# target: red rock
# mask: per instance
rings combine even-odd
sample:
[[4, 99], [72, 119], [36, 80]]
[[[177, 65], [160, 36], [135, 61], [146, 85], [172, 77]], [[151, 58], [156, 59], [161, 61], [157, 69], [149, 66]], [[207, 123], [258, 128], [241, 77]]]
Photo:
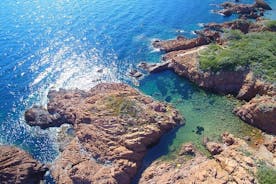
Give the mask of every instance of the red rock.
[[263, 95], [265, 96], [256, 97], [251, 100], [247, 103], [242, 106], [235, 109], [234, 111], [240, 118], [246, 122], [255, 126], [269, 133], [271, 133], [276, 134], [276, 103], [275, 96], [271, 96]]
[[72, 124], [74, 129], [74, 136], [68, 144], [63, 147], [63, 151], [53, 164], [50, 170], [57, 184], [82, 183], [111, 183], [129, 184], [132, 178], [136, 173], [146, 152], [147, 148], [156, 143], [164, 133], [181, 123], [181, 119], [177, 111], [168, 105], [157, 102], [141, 94], [136, 90], [124, 84], [101, 84], [96, 86], [89, 91], [73, 90], [50, 91], [49, 96], [48, 110], [50, 114], [58, 114], [62, 121]]
[[46, 166], [33, 159], [28, 153], [18, 148], [10, 146], [0, 146], [0, 183], [3, 184], [22, 183], [31, 184], [39, 184], [41, 180], [43, 180], [44, 175], [47, 170], [48, 170]]
[[235, 140], [233, 135], [227, 132], [225, 132], [221, 135], [222, 139], [223, 143], [224, 143], [228, 146], [229, 146], [235, 143]]
[[212, 155], [216, 155], [221, 153], [223, 150], [221, 145], [217, 143], [213, 142], [208, 142], [206, 145], [206, 146], [208, 150]]

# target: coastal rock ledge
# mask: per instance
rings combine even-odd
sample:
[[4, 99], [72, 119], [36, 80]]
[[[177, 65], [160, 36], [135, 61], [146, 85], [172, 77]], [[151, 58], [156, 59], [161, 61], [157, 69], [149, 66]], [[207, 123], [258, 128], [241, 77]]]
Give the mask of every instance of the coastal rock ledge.
[[3, 184], [12, 184], [12, 183], [16, 184], [20, 183], [29, 184], [39, 184], [41, 180], [43, 180], [44, 175], [47, 170], [48, 170], [46, 166], [33, 159], [30, 154], [18, 148], [11, 146], [0, 146], [0, 183]]
[[[57, 184], [84, 183], [92, 183], [129, 184], [136, 173], [147, 150], [147, 148], [156, 143], [163, 134], [183, 122], [178, 113], [171, 106], [153, 100], [149, 97], [143, 95], [136, 90], [125, 84], [108, 84], [106, 83], [97, 85], [89, 91], [73, 90], [69, 90], [51, 91], [48, 96], [49, 98], [48, 108], [42, 113], [47, 117], [55, 116], [54, 121], [50, 121], [51, 126], [55, 126], [60, 125], [60, 122], [72, 124], [74, 129], [74, 137], [69, 144], [64, 147], [63, 151], [50, 168], [53, 177]], [[34, 118], [31, 125], [36, 125]], [[37, 125], [42, 125], [39, 120]], [[32, 112], [42, 112], [36, 110]], [[34, 117], [38, 117], [34, 113]]]

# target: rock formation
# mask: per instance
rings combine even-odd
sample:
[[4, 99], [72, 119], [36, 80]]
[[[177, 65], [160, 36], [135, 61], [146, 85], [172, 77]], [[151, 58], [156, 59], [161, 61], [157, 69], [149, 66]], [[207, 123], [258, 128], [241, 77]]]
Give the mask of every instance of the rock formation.
[[[138, 184], [149, 184], [147, 183], [156, 184], [162, 183], [171, 184], [179, 184], [202, 183], [216, 183], [220, 184], [225, 183], [234, 183], [255, 184], [259, 182], [256, 177], [256, 173], [258, 169], [258, 160], [262, 158], [258, 156], [258, 151], [251, 148], [242, 140], [234, 137], [230, 133], [226, 133], [221, 137], [226, 140], [234, 140], [234, 143], [230, 145], [226, 142], [220, 143], [207, 143], [211, 148], [211, 153], [213, 154], [213, 158], [208, 158], [198, 151], [197, 150], [194, 157], [178, 154], [177, 159], [165, 160], [159, 160], [155, 161], [144, 171]], [[268, 154], [268, 150], [264, 150], [264, 154]], [[274, 165], [275, 163], [271, 160]]]
[[223, 29], [232, 30], [239, 30], [244, 33], [254, 32], [269, 31], [276, 31], [269, 28], [265, 25], [266, 20], [265, 22], [264, 20], [255, 22], [256, 23], [246, 20], [240, 19], [232, 21], [221, 23], [209, 23], [204, 25], [204, 28], [216, 31], [222, 32], [225, 30]]
[[267, 10], [272, 10], [272, 9], [267, 3], [262, 0], [255, 0], [257, 1], [253, 4], [238, 4], [230, 2], [226, 2], [220, 5], [224, 9], [217, 11], [217, 12], [225, 16], [230, 16], [233, 14], [237, 14], [241, 18], [247, 19], [248, 18], [252, 19], [256, 19], [264, 15], [264, 11]]
[[254, 98], [247, 103], [242, 106], [235, 109], [234, 111], [240, 118], [246, 122], [255, 126], [269, 133], [276, 134], [276, 96], [269, 96], [265, 95], [263, 96], [259, 96]]
[[[174, 70], [177, 74], [186, 78], [195, 83], [199, 86], [217, 93], [224, 94], [233, 94], [239, 99], [249, 101], [257, 95], [263, 95], [267, 96], [258, 100], [254, 100], [247, 105], [245, 105], [237, 111], [236, 109], [236, 114], [243, 120], [268, 132], [275, 134], [276, 121], [275, 114], [275, 107], [276, 105], [275, 100], [276, 92], [275, 87], [271, 84], [263, 82], [256, 78], [250, 70], [226, 71], [215, 72], [207, 71], [202, 71], [199, 66], [198, 58], [201, 51], [207, 48], [206, 46], [202, 46], [191, 49], [170, 52], [163, 56], [163, 62], [152, 67], [146, 67], [150, 73], [160, 72], [160, 67], [162, 70], [169, 69]], [[264, 110], [259, 110], [262, 108], [257, 108], [258, 104], [264, 107], [264, 106], [271, 107]]]
[[39, 184], [41, 180], [43, 180], [44, 175], [47, 170], [46, 166], [33, 159], [28, 153], [18, 148], [11, 146], [2, 146], [4, 145], [0, 146], [0, 183], [3, 184], [13, 184], [11, 183], [22, 184]]
[[214, 31], [204, 30], [205, 31], [196, 32], [199, 36], [198, 38], [190, 39], [186, 39], [182, 37], [177, 37], [177, 39], [173, 40], [167, 40], [165, 41], [157, 40], [152, 43], [154, 47], [160, 49], [161, 51], [168, 52], [182, 50], [190, 49], [196, 47], [209, 44], [210, 43], [218, 40], [220, 36], [218, 32]]
[[[53, 164], [51, 168], [51, 172], [57, 184], [84, 183], [111, 183], [126, 184], [130, 183], [131, 178], [135, 175], [146, 152], [147, 148], [156, 143], [163, 134], [181, 123], [181, 119], [178, 114], [171, 106], [157, 102], [146, 96], [141, 95], [139, 92], [124, 84], [100, 84], [93, 88], [88, 92], [77, 90], [68, 90], [52, 91], [48, 93], [49, 101], [47, 110], [50, 115], [57, 114], [60, 120], [73, 125], [75, 136], [68, 145], [63, 148], [63, 151]], [[55, 124], [50, 125], [55, 127]]]

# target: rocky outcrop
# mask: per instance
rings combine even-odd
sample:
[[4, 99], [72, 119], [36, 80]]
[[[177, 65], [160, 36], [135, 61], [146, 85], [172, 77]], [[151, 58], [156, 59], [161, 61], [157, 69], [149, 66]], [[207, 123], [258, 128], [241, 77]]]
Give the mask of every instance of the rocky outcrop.
[[192, 49], [177, 51], [166, 54], [163, 59], [166, 64], [169, 60], [168, 69], [172, 69], [179, 75], [189, 79], [189, 80], [206, 89], [213, 91], [217, 93], [226, 94], [231, 94], [235, 95], [240, 99], [249, 100], [258, 94], [261, 95], [267, 94], [274, 95], [275, 93], [274, 87], [272, 85], [264, 83], [260, 81], [254, 77], [253, 73], [248, 70], [228, 71], [213, 72], [209, 71], [202, 71], [199, 66], [198, 56], [200, 51], [204, 50], [207, 46], [203, 46]]
[[[208, 158], [196, 150], [194, 157], [180, 156], [182, 155], [178, 154], [177, 158], [172, 160], [158, 160], [154, 162], [144, 171], [140, 180], [138, 184], [149, 184], [147, 183], [156, 184], [163, 183], [170, 184], [207, 183], [241, 183], [250, 184], [259, 183], [255, 176], [257, 171], [258, 159], [261, 159], [256, 155], [257, 151], [253, 151], [244, 141], [235, 138], [234, 143], [230, 145], [226, 144], [222, 145], [219, 143], [207, 143], [207, 145], [212, 145], [217, 148], [219, 147], [219, 151], [212, 153], [214, 158]], [[233, 135], [225, 133], [224, 137], [227, 135], [233, 138]], [[246, 152], [242, 150], [248, 150]]]
[[191, 39], [187, 39], [181, 36], [182, 37], [178, 37], [174, 40], [169, 40], [163, 41], [157, 40], [152, 43], [154, 47], [160, 49], [161, 51], [168, 52], [182, 50], [190, 49], [196, 47], [209, 44], [209, 43], [217, 41], [220, 37], [219, 33], [215, 31], [204, 30], [204, 31], [195, 32], [200, 36], [197, 38]]
[[25, 117], [26, 123], [30, 125], [31, 126], [38, 126], [44, 129], [51, 127], [57, 127], [64, 123], [66, 123], [65, 122], [61, 120], [59, 114], [50, 114], [46, 109], [41, 106], [33, 106], [32, 108], [28, 109], [25, 113]]
[[207, 150], [213, 155], [215, 155], [220, 154], [223, 150], [221, 145], [217, 143], [213, 142], [208, 142], [206, 145]]
[[272, 8], [268, 5], [270, 4], [268, 4], [263, 0], [255, 0], [255, 5], [254, 6], [258, 8], [263, 8], [265, 10], [272, 10]]
[[276, 97], [274, 96], [269, 96], [265, 95], [263, 96], [259, 96], [254, 98], [247, 103], [242, 106], [235, 109], [234, 111], [240, 118], [246, 122], [255, 126], [267, 132], [274, 134], [276, 134]]
[[[275, 100], [276, 92], [275, 87], [271, 84], [263, 82], [256, 78], [253, 73], [249, 70], [243, 69], [235, 71], [218, 71], [220, 72], [202, 71], [200, 68], [198, 59], [199, 55], [202, 50], [206, 49], [206, 46], [202, 46], [191, 49], [170, 52], [163, 56], [163, 62], [162, 62], [154, 67], [148, 67], [148, 71], [152, 73], [160, 71], [160, 68], [165, 69], [170, 69], [174, 71], [179, 75], [184, 77], [195, 83], [199, 86], [206, 89], [217, 93], [224, 94], [231, 94], [236, 96], [236, 98], [244, 100], [249, 101], [249, 103], [238, 110], [236, 110], [236, 114], [242, 118], [245, 121], [266, 131], [271, 133], [275, 133], [275, 123], [276, 117], [272, 114], [275, 114]], [[274, 104], [274, 107], [271, 111], [271, 107], [265, 110], [261, 111], [260, 108], [256, 108], [257, 104], [261, 105], [262, 104], [260, 100], [253, 100], [252, 103], [250, 100], [258, 95], [263, 96], [263, 95], [268, 96], [261, 99], [266, 99], [264, 103]]]
[[176, 111], [169, 105], [157, 102], [146, 96], [144, 96], [134, 89], [124, 84], [100, 84], [86, 92], [78, 90], [67, 90], [53, 91], [49, 92], [49, 102], [47, 108], [48, 114], [58, 114], [62, 121], [73, 125], [74, 131], [74, 137], [68, 145], [63, 148], [63, 151], [53, 164], [51, 168], [51, 172], [57, 184], [66, 183], [109, 183], [128, 184], [137, 171], [144, 155], [149, 147], [156, 143], [163, 134], [181, 123], [181, 119]]
[[218, 11], [217, 12], [225, 16], [232, 16], [230, 15], [235, 14], [239, 15], [240, 18], [245, 18], [256, 19], [264, 15], [264, 11], [267, 10], [271, 10], [271, 7], [266, 3], [262, 0], [255, 0], [257, 1], [253, 4], [238, 4], [230, 2], [226, 2], [220, 5], [224, 8], [223, 9]]
[[254, 32], [271, 31], [276, 31], [266, 26], [265, 23], [267, 21], [261, 21], [253, 22], [241, 19], [240, 19], [232, 21], [223, 23], [209, 23], [204, 25], [204, 28], [216, 31], [222, 32], [225, 30], [223, 29], [232, 30], [239, 30], [244, 33]]
[[22, 183], [23, 184], [39, 184], [41, 180], [43, 180], [44, 175], [47, 170], [46, 166], [33, 159], [28, 153], [18, 148], [11, 146], [2, 146], [4, 145], [0, 146], [0, 183], [3, 184], [10, 184], [14, 183], [18, 184]]

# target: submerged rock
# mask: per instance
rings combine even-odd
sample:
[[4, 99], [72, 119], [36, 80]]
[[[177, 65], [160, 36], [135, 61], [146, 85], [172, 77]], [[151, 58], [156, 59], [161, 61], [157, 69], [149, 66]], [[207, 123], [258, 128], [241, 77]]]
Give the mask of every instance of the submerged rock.
[[48, 169], [47, 168], [46, 166], [33, 159], [28, 153], [18, 148], [11, 146], [0, 146], [0, 183], [3, 184], [11, 184], [15, 183], [30, 184], [39, 184], [41, 180], [43, 180], [44, 175]]
[[129, 184], [132, 178], [136, 173], [146, 152], [147, 148], [156, 143], [163, 134], [181, 123], [181, 119], [178, 113], [170, 106], [153, 100], [149, 97], [143, 95], [136, 90], [124, 84], [99, 84], [87, 92], [78, 90], [69, 90], [51, 91], [49, 94], [48, 112], [51, 114], [58, 114], [62, 118], [62, 122], [67, 122], [73, 125], [74, 132], [72, 140], [67, 145], [63, 147], [63, 151], [53, 164], [51, 168], [51, 172], [57, 184], [64, 183], [68, 184], [73, 183], [112, 183]]

